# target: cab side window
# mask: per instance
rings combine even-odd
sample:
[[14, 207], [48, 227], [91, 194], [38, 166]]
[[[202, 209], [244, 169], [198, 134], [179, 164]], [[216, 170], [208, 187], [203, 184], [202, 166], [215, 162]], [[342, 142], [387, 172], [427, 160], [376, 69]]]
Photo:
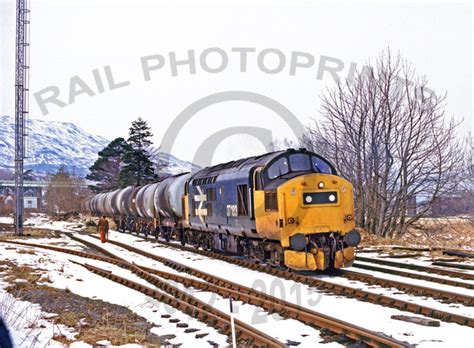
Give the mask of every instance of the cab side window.
[[237, 204], [238, 216], [248, 216], [248, 186], [246, 185], [238, 185], [237, 188]]

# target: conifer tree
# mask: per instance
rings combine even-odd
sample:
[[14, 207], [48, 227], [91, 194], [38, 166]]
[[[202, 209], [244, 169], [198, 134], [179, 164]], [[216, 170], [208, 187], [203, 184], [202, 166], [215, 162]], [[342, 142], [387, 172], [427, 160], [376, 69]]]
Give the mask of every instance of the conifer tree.
[[119, 187], [119, 175], [124, 165], [123, 161], [123, 157], [129, 146], [124, 138], [119, 137], [115, 139], [102, 150], [98, 153], [99, 157], [91, 167], [89, 168], [90, 172], [87, 176], [86, 179], [97, 182], [97, 185], [90, 185], [89, 188], [95, 192], [101, 192], [115, 189]]
[[148, 151], [152, 143], [150, 139], [152, 135], [150, 128], [145, 120], [138, 118], [137, 120], [133, 121], [129, 131], [129, 137], [127, 141], [128, 145], [123, 157], [124, 162], [124, 166], [120, 173], [119, 178], [120, 185], [123, 187], [132, 185], [133, 186], [142, 185], [153, 181], [157, 178], [154, 171], [154, 167]]

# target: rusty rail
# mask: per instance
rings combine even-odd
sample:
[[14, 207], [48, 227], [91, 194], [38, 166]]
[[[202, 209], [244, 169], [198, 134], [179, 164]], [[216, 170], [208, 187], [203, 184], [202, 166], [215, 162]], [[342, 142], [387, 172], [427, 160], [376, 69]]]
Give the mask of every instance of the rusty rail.
[[[336, 295], [339, 295], [398, 309], [404, 311], [420, 314], [447, 322], [452, 322], [467, 326], [474, 327], [474, 318], [464, 316], [405, 301], [342, 285], [303, 275], [298, 274], [264, 265], [253, 263], [247, 260], [236, 259], [225, 255], [168, 242], [158, 241], [158, 243], [179, 249], [199, 254], [205, 256], [217, 259], [251, 269], [301, 283], [325, 291], [329, 291]], [[109, 242], [128, 250], [163, 263], [168, 266], [184, 272], [184, 268], [180, 268], [181, 266], [186, 267], [176, 262], [120, 242], [109, 240]]]
[[[163, 303], [165, 303], [207, 324], [230, 336], [230, 318], [228, 314], [222, 312], [200, 300], [175, 287], [133, 264], [125, 261], [119, 258], [105, 257], [88, 253], [46, 245], [2, 240], [1, 242], [50, 250], [101, 261], [108, 262], [126, 269], [151, 283], [162, 291], [154, 289], [114, 274], [110, 271], [86, 264], [82, 264], [75, 261], [69, 260], [72, 262], [82, 266], [94, 273], [147, 295]], [[286, 347], [283, 343], [243, 322], [235, 319], [236, 331], [239, 343], [244, 346], [260, 348], [261, 347]]]
[[432, 276], [423, 274], [413, 273], [401, 270], [396, 269], [392, 269], [381, 267], [374, 265], [362, 264], [355, 262], [352, 267], [368, 270], [376, 271], [389, 274], [396, 275], [408, 278], [423, 280], [456, 287], [460, 287], [470, 289], [474, 289], [474, 284], [470, 283], [467, 283], [455, 280], [437, 277]]
[[382, 265], [408, 269], [429, 273], [431, 273], [453, 277], [468, 280], [474, 280], [474, 274], [467, 273], [439, 268], [419, 265], [405, 263], [386, 260], [377, 259], [357, 256], [357, 260], [365, 262], [378, 264]]
[[376, 276], [348, 270], [340, 270], [339, 272], [345, 277], [351, 280], [361, 281], [373, 285], [377, 285], [389, 288], [395, 288], [411, 294], [414, 294], [420, 296], [427, 296], [452, 303], [459, 303], [468, 306], [474, 306], [474, 297], [466, 295], [443, 290], [417, 285], [389, 279], [376, 277]]
[[450, 268], [455, 268], [467, 270], [474, 270], [474, 265], [470, 265], [454, 263], [438, 261], [434, 262], [432, 262], [432, 265], [435, 266], [440, 266]]
[[[148, 267], [137, 266], [147, 272], [181, 283], [187, 287], [193, 287], [205, 291], [210, 291], [218, 294], [224, 297], [231, 297], [246, 303], [261, 307], [271, 313], [278, 313], [283, 317], [297, 320], [309, 325], [326, 329], [336, 334], [342, 334], [348, 337], [375, 347], [405, 347], [409, 345], [382, 334], [377, 333], [349, 323], [314, 311], [284, 300], [266, 294], [253, 289], [207, 273], [182, 264], [173, 260], [155, 255], [119, 242], [109, 240], [109, 242], [125, 249], [152, 259], [180, 272], [186, 273], [205, 280], [205, 282], [162, 271], [156, 270]], [[91, 247], [104, 250], [100, 246], [85, 240], [70, 235], [70, 237]]]

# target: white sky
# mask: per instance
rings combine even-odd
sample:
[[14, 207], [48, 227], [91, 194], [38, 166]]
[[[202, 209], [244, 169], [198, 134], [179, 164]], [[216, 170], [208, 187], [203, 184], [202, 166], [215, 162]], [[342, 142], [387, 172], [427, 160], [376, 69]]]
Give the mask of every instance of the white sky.
[[[333, 82], [329, 74], [317, 80], [317, 68], [321, 55], [334, 57], [343, 61], [346, 65], [341, 76], [346, 76], [350, 62], [362, 64], [389, 46], [394, 51], [399, 50], [429, 82], [429, 86], [439, 92], [448, 91], [447, 115], [463, 121], [462, 130], [467, 132], [473, 129], [472, 81], [473, 45], [472, 5], [468, 3], [387, 2], [247, 1], [129, 1], [81, 0], [56, 1], [36, 0], [31, 3], [31, 109], [31, 117], [72, 122], [92, 133], [111, 139], [118, 136], [126, 137], [131, 121], [142, 115], [152, 127], [155, 143], [159, 144], [168, 127], [178, 114], [193, 102], [210, 94], [232, 90], [239, 90], [259, 93], [278, 101], [294, 113], [305, 126], [312, 117], [318, 117], [320, 92]], [[271, 110], [249, 102], [233, 101], [211, 106], [197, 113], [179, 132], [171, 152], [182, 159], [191, 160], [196, 150], [207, 137], [228, 127], [247, 126], [266, 128], [277, 138], [292, 137], [291, 129]], [[15, 0], [0, 0], [1, 56], [0, 80], [1, 84], [0, 115], [13, 115], [14, 70]], [[77, 75], [95, 92], [96, 96], [78, 95], [74, 103], [63, 108], [48, 104], [49, 114], [43, 116], [32, 94], [50, 86], [59, 86], [61, 100], [68, 102], [70, 79]], [[217, 148], [213, 163], [262, 152], [265, 148], [255, 138], [245, 135], [229, 137]], [[229, 56], [229, 65], [222, 73], [212, 74], [203, 71], [199, 63], [199, 54], [209, 47], [221, 47]], [[282, 73], [269, 75], [257, 68], [257, 54], [267, 48], [276, 48], [284, 53], [287, 61]], [[103, 66], [111, 66], [115, 82], [130, 81], [130, 86], [98, 94], [92, 73], [92, 69], [99, 69], [103, 77]], [[165, 67], [151, 73], [151, 82], [144, 81], [140, 63], [141, 56], [160, 54], [166, 58]], [[295, 77], [289, 74], [291, 51], [310, 52], [316, 59], [314, 67], [297, 70]], [[178, 60], [185, 59], [189, 50], [194, 50], [196, 57], [196, 74], [189, 74], [189, 67], [178, 66], [178, 76], [171, 76], [168, 52], [175, 52]], [[257, 52], [248, 56], [248, 72], [239, 72], [240, 61], [237, 53], [230, 52], [233, 47], [254, 47]], [[274, 67], [276, 62], [268, 57], [268, 67]], [[209, 65], [218, 65], [219, 60], [212, 60], [210, 55]]]

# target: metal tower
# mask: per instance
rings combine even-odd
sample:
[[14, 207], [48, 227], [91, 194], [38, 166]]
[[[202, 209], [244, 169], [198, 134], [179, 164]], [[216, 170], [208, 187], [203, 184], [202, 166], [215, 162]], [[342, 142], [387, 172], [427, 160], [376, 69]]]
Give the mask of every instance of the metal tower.
[[17, 0], [16, 11], [16, 36], [15, 95], [15, 180], [16, 198], [15, 221], [15, 229], [16, 235], [23, 235], [24, 204], [23, 193], [24, 168], [25, 148], [26, 124], [29, 106], [28, 96], [29, 86], [29, 76], [28, 72], [29, 66], [29, 12], [27, 0]]

